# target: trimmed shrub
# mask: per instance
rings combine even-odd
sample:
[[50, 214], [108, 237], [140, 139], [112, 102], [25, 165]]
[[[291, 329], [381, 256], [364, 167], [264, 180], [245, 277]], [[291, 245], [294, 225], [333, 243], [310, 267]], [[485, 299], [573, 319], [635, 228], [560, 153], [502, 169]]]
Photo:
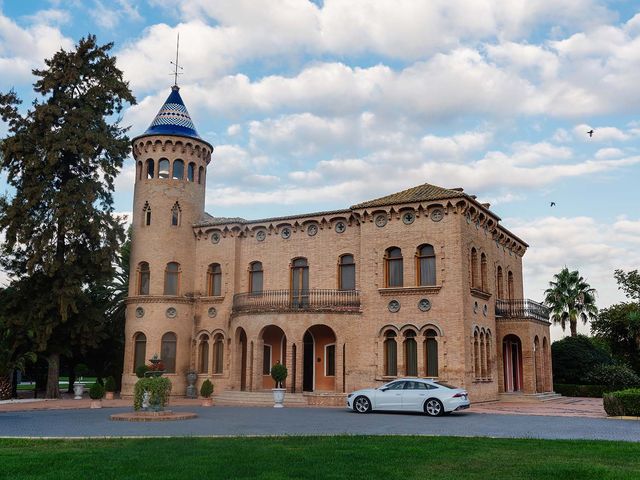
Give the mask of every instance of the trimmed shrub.
[[555, 392], [567, 397], [579, 397], [602, 398], [604, 393], [612, 390], [611, 388], [604, 385], [590, 385], [568, 384], [554, 384], [553, 388]]
[[608, 416], [640, 416], [640, 389], [638, 388], [606, 393], [603, 397], [603, 402], [604, 408]]
[[283, 364], [277, 363], [271, 368], [271, 376], [275, 382], [275, 388], [282, 388], [282, 384], [286, 379], [288, 375], [288, 370]]
[[209, 398], [212, 394], [214, 390], [214, 388], [212, 382], [208, 379], [206, 379], [202, 384], [200, 390], [200, 395], [204, 398]]
[[605, 364], [611, 364], [612, 360], [609, 353], [593, 343], [590, 338], [583, 335], [579, 335], [575, 337], [566, 337], [553, 343], [551, 347], [552, 353], [553, 376], [554, 380], [561, 384], [587, 384], [585, 376], [599, 366]]
[[145, 374], [149, 369], [149, 367], [148, 366], [143, 364], [144, 365], [139, 365], [136, 369], [136, 376], [139, 378], [145, 378]]
[[96, 382], [91, 386], [89, 391], [89, 395], [92, 400], [98, 400], [103, 398], [104, 394], [104, 388], [100, 383]]
[[110, 392], [115, 392], [116, 388], [116, 384], [115, 379], [111, 376], [109, 376], [105, 381], [104, 385], [105, 391]]
[[136, 382], [134, 389], [134, 410], [139, 411], [142, 407], [144, 391], [148, 391], [150, 395], [149, 403], [151, 408], [155, 410], [162, 410], [168, 403], [172, 385], [170, 380], [165, 377], [149, 377], [145, 378], [142, 378]]
[[623, 365], [600, 365], [585, 376], [586, 383], [605, 385], [611, 388], [607, 391], [620, 390], [636, 387], [640, 387], [640, 377], [628, 367]]

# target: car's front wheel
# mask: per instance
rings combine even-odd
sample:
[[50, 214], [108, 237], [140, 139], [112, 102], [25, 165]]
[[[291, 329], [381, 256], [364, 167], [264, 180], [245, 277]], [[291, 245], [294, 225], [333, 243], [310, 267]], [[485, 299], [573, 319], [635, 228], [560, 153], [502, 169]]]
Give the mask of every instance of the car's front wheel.
[[354, 401], [354, 410], [358, 413], [369, 413], [371, 410], [371, 403], [369, 399], [367, 397], [363, 396], [358, 396]]
[[424, 405], [424, 410], [427, 415], [432, 416], [439, 416], [444, 414], [444, 407], [441, 401], [435, 398], [431, 398], [426, 401]]

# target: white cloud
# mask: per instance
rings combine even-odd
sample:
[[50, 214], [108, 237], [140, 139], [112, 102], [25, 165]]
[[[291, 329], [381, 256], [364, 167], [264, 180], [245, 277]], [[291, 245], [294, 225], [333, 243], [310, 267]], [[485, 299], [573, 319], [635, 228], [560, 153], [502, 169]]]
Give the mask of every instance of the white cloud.
[[[595, 142], [618, 141], [626, 141], [632, 138], [633, 136], [615, 127], [596, 127], [585, 124], [581, 124], [574, 127], [573, 132], [575, 137], [582, 139], [585, 141]], [[594, 131], [593, 136], [589, 137], [587, 132], [593, 129]]]

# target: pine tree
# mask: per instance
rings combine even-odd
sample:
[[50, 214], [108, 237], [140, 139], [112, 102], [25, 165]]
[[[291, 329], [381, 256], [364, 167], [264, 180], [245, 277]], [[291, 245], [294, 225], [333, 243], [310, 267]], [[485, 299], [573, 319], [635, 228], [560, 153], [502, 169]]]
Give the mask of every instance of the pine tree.
[[17, 108], [21, 102], [14, 92], [0, 95], [0, 114], [9, 127], [9, 134], [0, 144], [2, 166], [15, 193], [10, 197], [0, 199], [0, 230], [5, 233], [1, 263], [26, 301], [22, 307], [22, 327], [32, 332], [36, 348], [47, 355], [49, 366], [47, 398], [57, 398], [60, 356], [73, 345], [93, 346], [100, 336], [92, 320], [93, 315], [104, 315], [92, 302], [92, 287], [109, 280], [113, 274], [113, 264], [124, 236], [121, 220], [113, 214], [114, 180], [129, 152], [129, 140], [117, 117], [125, 103], [134, 104], [135, 99], [116, 64], [116, 59], [108, 54], [114, 44], [98, 45], [94, 35], [80, 40], [74, 51], [61, 50], [45, 62], [46, 69], [32, 71], [37, 78], [33, 89], [40, 97], [23, 116]]

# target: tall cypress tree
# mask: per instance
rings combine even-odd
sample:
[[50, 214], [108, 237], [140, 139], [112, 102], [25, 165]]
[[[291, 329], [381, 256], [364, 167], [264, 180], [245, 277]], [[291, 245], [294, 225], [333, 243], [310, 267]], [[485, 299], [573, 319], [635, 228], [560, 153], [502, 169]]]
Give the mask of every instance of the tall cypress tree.
[[124, 236], [121, 220], [113, 215], [114, 180], [129, 152], [129, 140], [117, 117], [125, 103], [135, 104], [135, 99], [109, 51], [114, 44], [98, 45], [95, 36], [90, 35], [80, 40], [73, 51], [61, 50], [45, 62], [47, 68], [32, 71], [37, 78], [33, 88], [39, 97], [23, 116], [17, 108], [21, 102], [14, 92], [0, 95], [0, 114], [9, 127], [8, 136], [0, 142], [2, 165], [15, 192], [9, 197], [0, 199], [0, 230], [5, 233], [1, 263], [25, 299], [19, 327], [28, 330], [39, 350], [48, 356], [47, 398], [57, 398], [60, 355], [73, 346], [94, 346], [100, 334], [96, 317], [104, 314], [91, 305], [92, 287], [103, 283], [113, 276], [113, 264]]

